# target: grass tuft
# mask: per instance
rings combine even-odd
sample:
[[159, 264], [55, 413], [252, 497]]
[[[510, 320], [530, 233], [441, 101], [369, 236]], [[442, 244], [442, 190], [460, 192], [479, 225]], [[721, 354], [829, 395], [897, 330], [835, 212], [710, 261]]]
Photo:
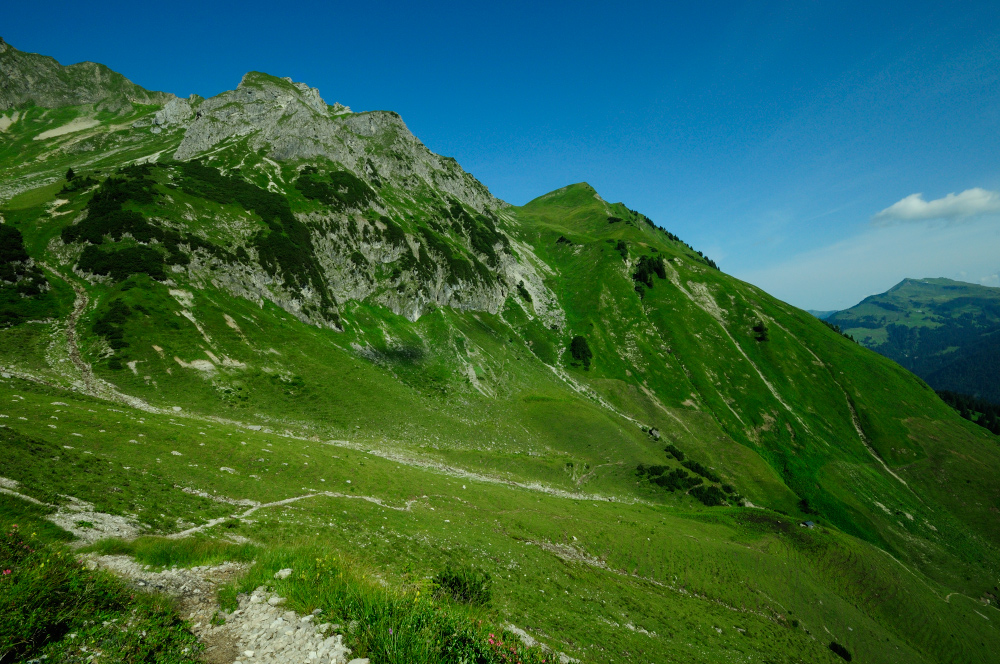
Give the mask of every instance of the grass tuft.
[[138, 562], [158, 568], [177, 567], [187, 568], [205, 565], [216, 565], [227, 561], [236, 562], [252, 562], [258, 553], [257, 547], [250, 544], [235, 544], [225, 541], [201, 537], [178, 539], [171, 539], [163, 537], [148, 536], [129, 541], [114, 539], [105, 539], [83, 549], [82, 552], [92, 552], [104, 555], [127, 555], [132, 557]]
[[[226, 611], [235, 608], [238, 595], [264, 585], [288, 599], [288, 607], [305, 614], [320, 609], [323, 621], [344, 625], [344, 637], [355, 657], [367, 657], [377, 661], [404, 662], [416, 664], [474, 662], [489, 664], [512, 662], [531, 664], [552, 661], [552, 656], [538, 648], [526, 648], [516, 637], [495, 626], [499, 622], [480, 607], [451, 601], [452, 588], [464, 588], [462, 603], [466, 594], [477, 600], [488, 599], [489, 577], [477, 569], [451, 570], [438, 576], [449, 583], [445, 593], [437, 593], [437, 584], [428, 579], [415, 580], [401, 587], [394, 587], [372, 569], [321, 547], [320, 546], [280, 547], [261, 551], [256, 563], [247, 575], [233, 585], [220, 589], [219, 597]], [[276, 579], [274, 573], [289, 567], [294, 571], [287, 579]]]

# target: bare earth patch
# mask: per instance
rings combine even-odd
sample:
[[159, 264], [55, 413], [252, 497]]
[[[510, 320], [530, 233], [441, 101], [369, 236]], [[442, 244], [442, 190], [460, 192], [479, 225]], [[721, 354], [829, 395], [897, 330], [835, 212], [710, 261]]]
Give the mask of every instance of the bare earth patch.
[[98, 120], [90, 118], [77, 118], [66, 124], [40, 133], [32, 140], [44, 140], [92, 128], [101, 124]]

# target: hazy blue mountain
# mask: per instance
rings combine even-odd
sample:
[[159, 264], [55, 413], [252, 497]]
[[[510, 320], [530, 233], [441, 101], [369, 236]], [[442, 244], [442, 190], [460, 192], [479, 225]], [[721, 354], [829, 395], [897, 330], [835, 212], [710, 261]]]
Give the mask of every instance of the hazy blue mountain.
[[885, 293], [870, 296], [854, 307], [835, 313], [826, 319], [866, 346], [896, 361], [922, 378], [935, 389], [955, 391], [1000, 404], [1000, 289], [941, 278], [927, 279], [905, 279]]

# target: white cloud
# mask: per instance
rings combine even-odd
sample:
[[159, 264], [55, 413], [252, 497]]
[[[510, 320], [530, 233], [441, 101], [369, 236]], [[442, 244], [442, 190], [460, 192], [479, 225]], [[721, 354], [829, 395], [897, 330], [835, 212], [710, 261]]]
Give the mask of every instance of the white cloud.
[[901, 221], [913, 221], [937, 219], [956, 219], [992, 213], [1000, 212], [1000, 193], [973, 187], [958, 194], [950, 193], [942, 198], [925, 201], [921, 193], [911, 194], [875, 215], [871, 220], [877, 225], [885, 225]]

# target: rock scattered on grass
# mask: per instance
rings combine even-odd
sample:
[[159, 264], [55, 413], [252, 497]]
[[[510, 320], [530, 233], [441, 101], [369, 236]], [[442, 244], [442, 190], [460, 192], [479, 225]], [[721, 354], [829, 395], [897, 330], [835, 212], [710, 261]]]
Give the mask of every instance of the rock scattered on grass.
[[261, 586], [249, 594], [241, 594], [238, 598], [238, 608], [230, 613], [221, 610], [214, 596], [218, 585], [230, 580], [246, 568], [245, 564], [231, 563], [187, 569], [173, 568], [154, 573], [127, 556], [103, 556], [90, 555], [83, 557], [89, 566], [106, 568], [132, 581], [138, 589], [159, 591], [177, 597], [183, 615], [191, 623], [193, 632], [206, 646], [205, 661], [239, 664], [284, 664], [301, 662], [312, 664], [370, 664], [367, 658], [349, 660], [350, 650], [336, 631], [339, 627], [328, 623], [314, 625], [317, 614], [302, 616], [281, 606], [286, 600]]

